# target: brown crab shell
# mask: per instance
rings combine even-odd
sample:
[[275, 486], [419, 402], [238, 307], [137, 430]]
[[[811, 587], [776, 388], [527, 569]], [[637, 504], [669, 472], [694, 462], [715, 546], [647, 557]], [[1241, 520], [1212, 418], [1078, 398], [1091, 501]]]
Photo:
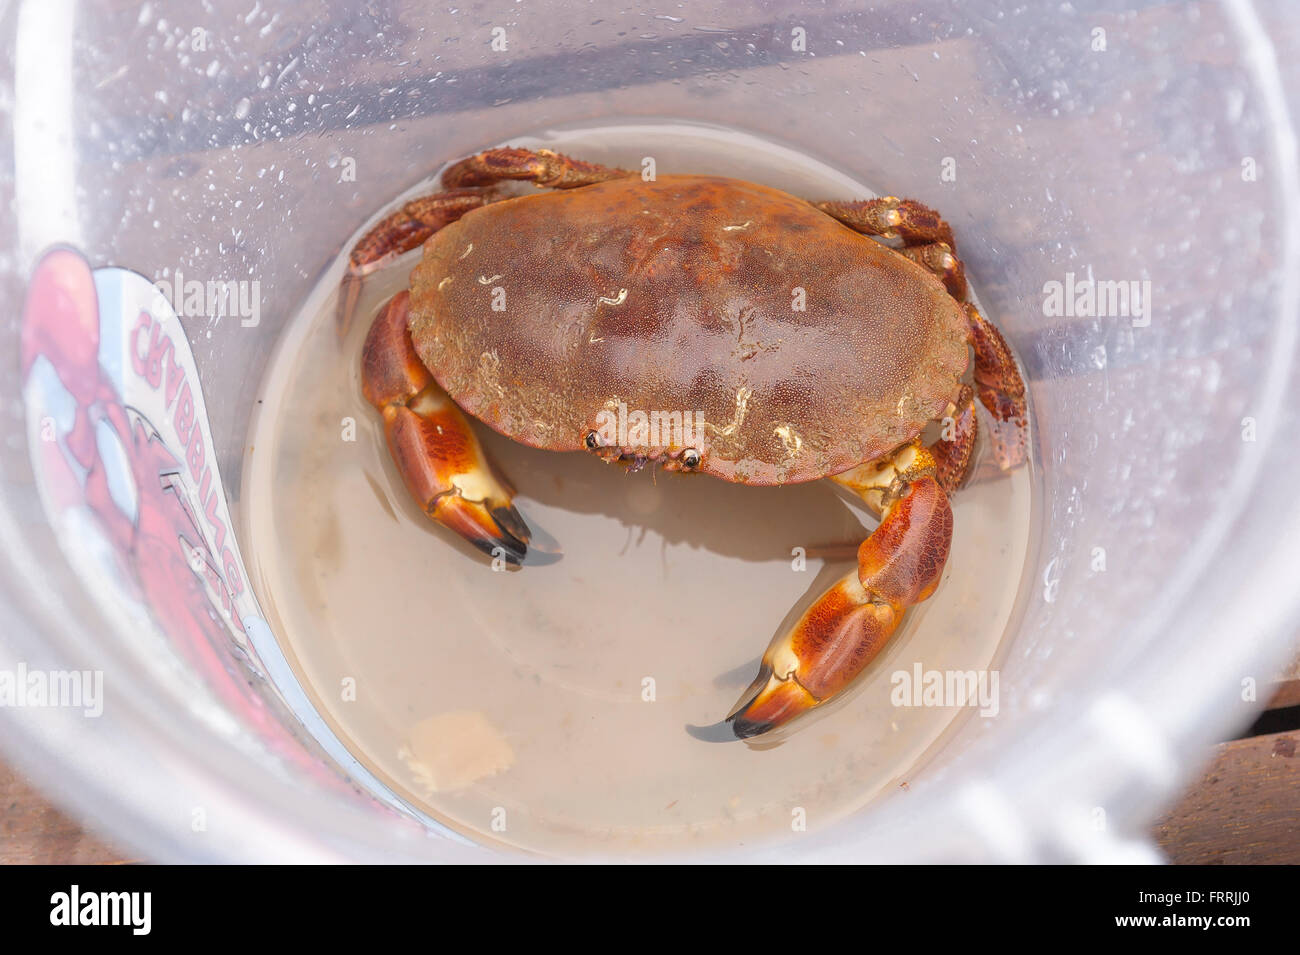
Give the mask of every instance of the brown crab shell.
[[[471, 212], [431, 237], [411, 278], [410, 330], [418, 355], [460, 408], [527, 446], [578, 451], [605, 411], [703, 415], [701, 471], [739, 484], [768, 485], [817, 480], [874, 459], [915, 437], [957, 397], [968, 359], [967, 325], [961, 309], [930, 272], [785, 192], [739, 180], [700, 176], [664, 176], [653, 182], [631, 177], [564, 191], [541, 192], [500, 201]], [[681, 452], [676, 442], [644, 450], [652, 456]]]

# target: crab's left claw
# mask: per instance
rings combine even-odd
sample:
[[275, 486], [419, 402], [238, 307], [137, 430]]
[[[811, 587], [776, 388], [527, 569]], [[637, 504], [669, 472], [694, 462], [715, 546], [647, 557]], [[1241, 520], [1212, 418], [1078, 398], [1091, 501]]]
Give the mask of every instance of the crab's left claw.
[[872, 501], [871, 495], [880, 494], [883, 522], [859, 547], [858, 569], [844, 577], [818, 598], [789, 632], [775, 639], [764, 654], [759, 673], [728, 716], [737, 738], [756, 737], [831, 699], [860, 674], [885, 645], [901, 621], [906, 608], [927, 599], [938, 585], [948, 555], [952, 529], [952, 512], [946, 495], [934, 476], [935, 462], [928, 452], [910, 445], [882, 467], [872, 466], [868, 479], [845, 477], [841, 481]]
[[758, 676], [728, 715], [736, 737], [743, 739], [757, 736], [785, 723], [830, 698], [859, 673], [893, 633], [903, 612], [885, 602], [875, 603], [859, 582], [857, 573], [849, 573], [822, 595], [789, 632], [773, 641], [764, 655]]

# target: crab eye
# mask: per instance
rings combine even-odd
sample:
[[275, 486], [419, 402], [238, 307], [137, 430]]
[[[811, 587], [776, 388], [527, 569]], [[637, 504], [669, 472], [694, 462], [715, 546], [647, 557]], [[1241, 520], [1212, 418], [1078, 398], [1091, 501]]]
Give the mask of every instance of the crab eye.
[[686, 448], [681, 455], [681, 462], [684, 468], [691, 469], [697, 468], [701, 461], [701, 455], [699, 451], [693, 448]]
[[585, 445], [590, 450], [597, 450], [601, 445], [598, 434], [595, 430], [589, 430], [585, 436]]

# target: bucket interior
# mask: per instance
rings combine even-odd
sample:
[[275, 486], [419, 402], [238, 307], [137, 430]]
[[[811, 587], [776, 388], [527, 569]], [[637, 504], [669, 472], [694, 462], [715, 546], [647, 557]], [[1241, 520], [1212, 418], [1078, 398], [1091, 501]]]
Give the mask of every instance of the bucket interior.
[[[919, 758], [906, 788], [831, 826], [734, 852], [894, 858], [1104, 858], [1114, 839], [1136, 835], [1193, 764], [1188, 754], [1226, 724], [1251, 718], [1239, 687], [1281, 652], [1292, 596], [1265, 597], [1295, 540], [1296, 506], [1280, 478], [1296, 458], [1286, 439], [1296, 342], [1296, 147], [1265, 6], [1153, 3], [1040, 13], [977, 0], [808, 9], [767, 4], [695, 4], [677, 16], [634, 7], [578, 18], [565, 4], [475, 5], [449, 12], [418, 3], [208, 4], [203, 11], [29, 3], [6, 15], [16, 152], [8, 177], [19, 233], [3, 262], [16, 301], [38, 253], [54, 242], [76, 245], [93, 266], [123, 265], [147, 278], [258, 279], [259, 320], [185, 324], [207, 401], [216, 462], [236, 514], [244, 500], [251, 425], [276, 344], [362, 224], [453, 159], [523, 136], [549, 136], [609, 124], [655, 131], [669, 124], [728, 131], [804, 155], [880, 192], [925, 200], [948, 218], [982, 306], [1018, 352], [1033, 408], [1033, 507], [1013, 628], [998, 648], [999, 715], [959, 722]], [[22, 722], [17, 748], [82, 782], [68, 798], [116, 831], [133, 826], [144, 849], [169, 858], [471, 858], [504, 850], [470, 845], [395, 804], [322, 750], [271, 674], [249, 671], [263, 710], [234, 711], [209, 693], [186, 648], [105, 618], [40, 517], [25, 446], [5, 449], [8, 562], [28, 565], [9, 582], [10, 657], [99, 666], [121, 704], [93, 727], [62, 716]], [[68, 78], [36, 91], [20, 46], [42, 30]], [[197, 840], [188, 807], [201, 802], [228, 820]], [[650, 135], [628, 135], [623, 163], [658, 147]], [[10, 386], [7, 413], [22, 421], [21, 390]]]

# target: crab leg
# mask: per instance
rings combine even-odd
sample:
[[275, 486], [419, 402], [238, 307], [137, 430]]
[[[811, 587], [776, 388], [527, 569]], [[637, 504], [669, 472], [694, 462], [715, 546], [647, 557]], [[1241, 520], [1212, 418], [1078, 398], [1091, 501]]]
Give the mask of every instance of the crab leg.
[[505, 180], [527, 180], [539, 186], [559, 189], [574, 188], [633, 175], [628, 171], [574, 159], [546, 149], [532, 150], [510, 147], [504, 147], [486, 151], [453, 164], [442, 174], [442, 183], [449, 188], [490, 185]]
[[968, 385], [963, 385], [959, 398], [941, 424], [940, 438], [928, 448], [936, 462], [936, 478], [945, 492], [952, 493], [964, 483], [970, 469], [977, 438], [978, 427], [974, 406], [974, 390]]
[[361, 238], [350, 253], [348, 268], [343, 277], [339, 294], [338, 325], [340, 337], [345, 335], [351, 322], [360, 293], [364, 276], [380, 268], [399, 255], [419, 246], [437, 231], [471, 211], [503, 197], [489, 189], [468, 188], [452, 190], [413, 199], [379, 222]]
[[[963, 265], [945, 242], [895, 249], [898, 253], [924, 266], [942, 280], [952, 297], [962, 303], [967, 319], [974, 356], [974, 381], [980, 402], [992, 415], [991, 443], [995, 457], [1003, 470], [1015, 467], [1024, 461], [1027, 447], [1025, 386], [1009, 346], [998, 329], [984, 318], [973, 304], [964, 301], [967, 289]], [[969, 446], [965, 448], [967, 466], [974, 437], [974, 416], [970, 420]], [[940, 453], [948, 458], [965, 443], [960, 439], [957, 446], [944, 446]], [[965, 389], [957, 407], [965, 406], [966, 393]], [[940, 480], [944, 481], [944, 470], [941, 466]], [[944, 484], [949, 491], [956, 485]]]
[[512, 493], [495, 475], [464, 415], [439, 386], [416, 354], [408, 332], [409, 292], [403, 292], [394, 297], [376, 319], [367, 336], [362, 356], [362, 386], [366, 399], [382, 412], [388, 446], [410, 493], [429, 517], [453, 530], [487, 554], [519, 564], [528, 549], [529, 529], [512, 505]]
[[937, 464], [927, 450], [911, 443], [882, 461], [866, 464], [831, 479], [854, 491], [883, 516], [880, 525], [858, 548], [858, 569], [838, 581], [815, 602], [789, 632], [774, 639], [762, 658], [759, 674], [727, 717], [737, 738], [751, 738], [782, 724], [832, 698], [864, 670], [897, 628], [907, 608], [928, 598], [938, 585], [948, 555], [952, 530], [952, 513], [945, 493], [936, 477]]
[[858, 232], [885, 238], [902, 238], [905, 247], [939, 242], [947, 245], [950, 252], [956, 247], [950, 226], [936, 211], [916, 201], [888, 196], [858, 201], [822, 201], [813, 203], [814, 206]]
[[[991, 442], [995, 458], [1003, 470], [1018, 466], [1025, 460], [1027, 444], [1026, 389], [1010, 348], [998, 329], [984, 318], [973, 304], [965, 301], [967, 287], [963, 265], [947, 242], [905, 246], [894, 251], [924, 266], [941, 279], [952, 297], [962, 303], [967, 318], [974, 355], [974, 380], [980, 402], [992, 415]], [[936, 446], [942, 459], [952, 459], [954, 454], [962, 457], [960, 472], [954, 485], [944, 475], [959, 473], [941, 463], [940, 480], [949, 491], [960, 483], [969, 464], [969, 453], [974, 444], [975, 419], [972, 414], [969, 418], [969, 433], [964, 433], [955, 444]], [[958, 430], [964, 429], [963, 414], [958, 416]], [[957, 408], [966, 406], [965, 389]]]
[[963, 263], [956, 256], [949, 245], [943, 241], [928, 244], [902, 247], [896, 250], [900, 254], [928, 269], [940, 279], [951, 296], [960, 302], [965, 301], [967, 286]]
[[507, 198], [489, 187], [505, 180], [529, 180], [540, 186], [565, 189], [633, 175], [626, 171], [570, 158], [548, 150], [530, 150], [507, 147], [490, 150], [459, 161], [443, 172], [441, 179], [445, 191], [411, 200], [368, 231], [351, 251], [348, 268], [341, 282], [337, 319], [340, 337], [345, 335], [353, 317], [365, 275], [381, 267], [397, 256], [419, 246], [437, 231], [483, 205]]
[[1026, 388], [1008, 344], [996, 327], [985, 319], [974, 305], [965, 302], [964, 307], [969, 324], [974, 354], [974, 380], [981, 404], [988, 410], [993, 420], [991, 434], [994, 456], [1003, 470], [1018, 466], [1025, 461], [1027, 450], [1027, 421]]

